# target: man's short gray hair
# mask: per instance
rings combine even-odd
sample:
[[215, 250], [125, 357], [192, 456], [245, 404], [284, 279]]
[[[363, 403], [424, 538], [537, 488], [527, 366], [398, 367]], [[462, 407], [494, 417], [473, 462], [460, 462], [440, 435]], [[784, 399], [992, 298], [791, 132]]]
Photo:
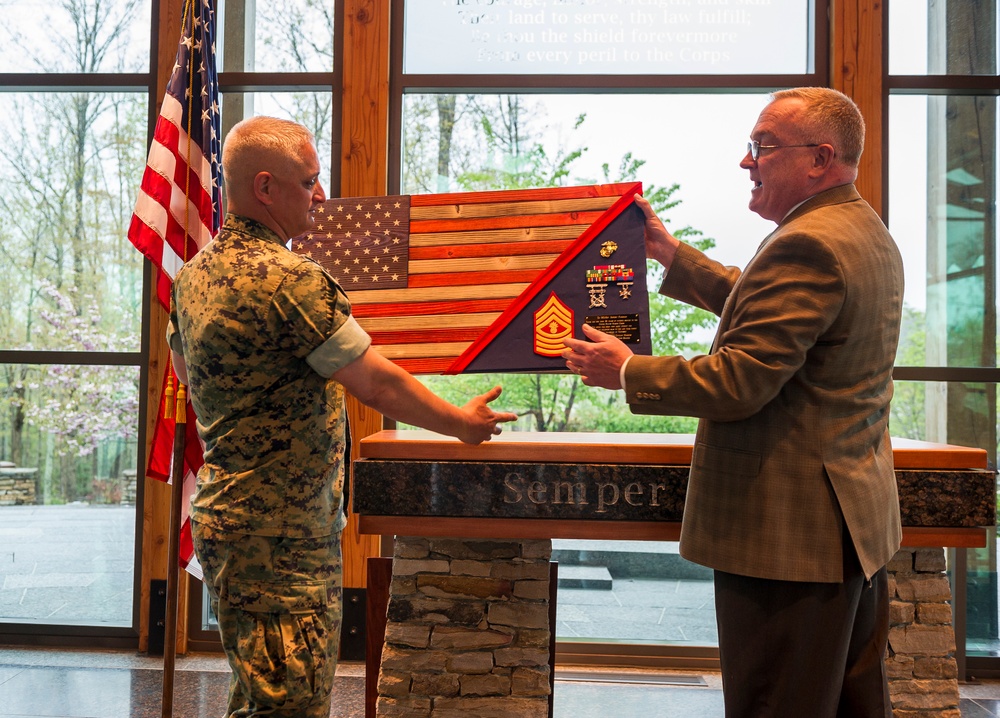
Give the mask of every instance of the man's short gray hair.
[[837, 90], [821, 87], [801, 87], [777, 91], [771, 94], [771, 101], [786, 99], [801, 99], [805, 106], [802, 115], [803, 123], [801, 130], [804, 139], [808, 138], [809, 142], [821, 142], [833, 145], [836, 156], [842, 163], [857, 168], [864, 147], [865, 125], [863, 117], [859, 109], [852, 99]]
[[304, 143], [315, 145], [315, 137], [305, 126], [293, 121], [267, 116], [255, 116], [244, 120], [233, 126], [225, 138], [222, 159], [224, 181], [238, 183], [251, 180], [259, 171], [273, 169], [273, 164], [298, 155]]

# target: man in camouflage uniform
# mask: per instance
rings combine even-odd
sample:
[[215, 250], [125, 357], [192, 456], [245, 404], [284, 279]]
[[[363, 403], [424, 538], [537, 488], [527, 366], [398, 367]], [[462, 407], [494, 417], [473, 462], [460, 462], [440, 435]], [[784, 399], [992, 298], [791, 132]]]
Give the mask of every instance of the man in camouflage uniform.
[[328, 717], [339, 642], [342, 583], [340, 533], [346, 522], [342, 504], [345, 454], [345, 388], [364, 403], [393, 418], [475, 443], [490, 439], [513, 414], [494, 412], [488, 404], [500, 394], [499, 386], [458, 408], [434, 395], [411, 376], [370, 349], [370, 339], [352, 316], [349, 300], [335, 280], [316, 263], [285, 248], [289, 240], [311, 228], [313, 212], [325, 199], [313, 137], [303, 126], [284, 120], [257, 116], [240, 123], [229, 132], [222, 156], [229, 213], [218, 236], [179, 271], [174, 282], [168, 337], [178, 377], [189, 387], [206, 456], [190, 511], [195, 550], [202, 567], [233, 674], [227, 716]]

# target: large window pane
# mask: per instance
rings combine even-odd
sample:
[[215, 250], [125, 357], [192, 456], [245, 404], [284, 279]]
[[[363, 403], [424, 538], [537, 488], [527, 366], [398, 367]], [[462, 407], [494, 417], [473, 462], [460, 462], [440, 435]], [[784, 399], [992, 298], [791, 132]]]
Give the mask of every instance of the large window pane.
[[[150, 98], [145, 92], [107, 92], [89, 87], [97, 74], [122, 77], [131, 86], [145, 87], [149, 67], [151, 0], [15, 0], [4, 4], [0, 73], [36, 73], [35, 83], [84, 88], [79, 91], [16, 90], [0, 94], [0, 210], [5, 218], [0, 234], [0, 350], [18, 358], [0, 366], [0, 623], [133, 628], [140, 377], [140, 343], [143, 300], [143, 259], [126, 238], [145, 161]], [[57, 364], [68, 353], [82, 353], [81, 364]]]
[[772, 0], [752, 3], [626, 2], [619, 0], [589, 0], [585, 2], [565, 2], [561, 0], [463, 0], [459, 2], [405, 2], [403, 72], [410, 74], [621, 74], [625, 75], [710, 74], [803, 74], [811, 72], [812, 3], [799, 0]]
[[0, 366], [0, 622], [131, 626], [132, 610], [137, 455], [139, 367], [9, 364]]
[[256, 2], [252, 0], [223, 0], [219, 3], [220, 13], [218, 50], [221, 70], [228, 72], [330, 72], [334, 69], [333, 50], [334, 26], [334, 0], [285, 0], [281, 2]]
[[994, 97], [958, 96], [890, 96], [889, 117], [889, 209], [890, 229], [902, 252], [906, 273], [904, 334], [897, 359], [898, 365], [996, 367], [997, 189], [998, 185], [997, 130], [998, 100]]
[[134, 503], [135, 489], [126, 479], [135, 477], [138, 412], [139, 368], [134, 366], [3, 364], [0, 368], [0, 460], [23, 485], [8, 504]]
[[0, 37], [4, 51], [0, 55], [0, 72], [84, 73], [145, 72], [149, 69], [150, 0], [64, 0], [58, 3], [47, 0], [12, 0], [3, 3], [4, 22], [0, 26]]
[[[922, 0], [912, 3], [890, 3], [889, 75], [927, 75], [920, 86], [931, 90], [927, 96], [889, 96], [889, 226], [901, 247], [906, 264], [907, 300], [897, 365], [939, 367], [996, 367], [997, 266], [998, 104], [996, 97], [976, 97], [968, 89], [981, 86], [981, 76], [995, 76], [998, 68], [998, 10], [996, 0]], [[980, 447], [988, 450], [992, 466], [996, 466], [997, 442], [996, 384], [896, 382], [891, 428], [895, 435]], [[966, 646], [969, 655], [999, 656], [996, 533], [990, 533], [987, 548], [966, 551]], [[895, 85], [913, 87], [913, 81], [904, 79]]]
[[995, 0], [914, 0], [910, 2], [894, 2], [889, 4], [889, 72], [893, 75], [987, 75], [996, 74], [998, 45], [997, 4]]
[[126, 236], [145, 159], [145, 147], [134, 140], [146, 134], [146, 98], [140, 94], [66, 93], [0, 94], [0, 173], [5, 191], [0, 196], [0, 209], [5, 219], [0, 235], [0, 348], [11, 349], [102, 351], [138, 351], [141, 315], [142, 259]]
[[0, 536], [3, 540], [0, 558], [0, 623], [128, 627], [132, 625], [135, 506], [72, 504], [46, 506], [0, 506]]
[[559, 563], [559, 590], [557, 604], [556, 637], [561, 642], [588, 641], [628, 642], [636, 644], [665, 643], [678, 645], [711, 646], [718, 643], [712, 570], [687, 561], [680, 556], [678, 542], [622, 542], [553, 540], [553, 559]]

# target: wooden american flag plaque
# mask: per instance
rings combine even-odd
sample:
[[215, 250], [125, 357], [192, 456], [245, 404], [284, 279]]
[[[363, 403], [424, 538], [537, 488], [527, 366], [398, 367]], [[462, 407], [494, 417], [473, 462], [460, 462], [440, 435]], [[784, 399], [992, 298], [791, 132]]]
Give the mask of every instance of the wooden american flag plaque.
[[583, 337], [580, 327], [585, 321], [624, 340], [637, 353], [651, 353], [642, 212], [632, 202], [642, 183], [632, 183], [501, 191], [329, 199], [316, 212], [314, 230], [293, 240], [292, 249], [320, 263], [347, 291], [355, 318], [371, 336], [375, 349], [413, 374], [519, 371], [566, 371], [559, 353], [563, 336]]

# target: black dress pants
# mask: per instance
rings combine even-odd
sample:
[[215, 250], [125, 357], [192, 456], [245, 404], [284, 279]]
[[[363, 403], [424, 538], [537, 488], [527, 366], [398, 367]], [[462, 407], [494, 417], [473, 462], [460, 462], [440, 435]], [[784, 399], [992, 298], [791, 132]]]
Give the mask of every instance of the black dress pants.
[[890, 718], [892, 714], [884, 663], [888, 634], [888, 603], [887, 574], [884, 567], [869, 580], [865, 580], [852, 545], [845, 541], [845, 579], [842, 584], [777, 581], [715, 572], [716, 605], [726, 718]]

